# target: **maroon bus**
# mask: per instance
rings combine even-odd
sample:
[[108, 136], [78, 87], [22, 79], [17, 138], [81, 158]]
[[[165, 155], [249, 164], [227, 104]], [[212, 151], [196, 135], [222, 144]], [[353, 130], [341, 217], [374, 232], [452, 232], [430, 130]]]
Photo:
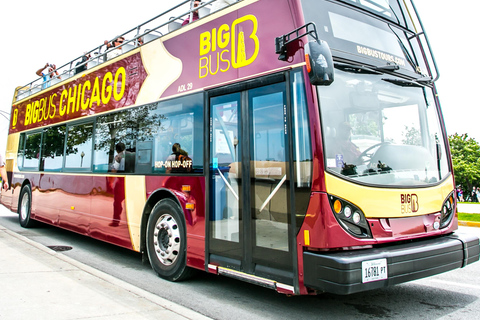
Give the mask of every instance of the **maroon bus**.
[[[455, 191], [448, 141], [434, 83], [438, 75], [425, 33], [412, 1], [382, 0], [242, 0], [215, 11], [211, 0], [194, 7], [194, 1], [186, 1], [122, 35], [124, 42], [107, 48], [101, 46], [59, 68], [61, 79], [55, 76], [38, 79], [15, 90], [6, 155], [6, 165], [11, 189], [2, 192], [1, 203], [19, 214], [20, 225], [29, 228], [40, 221], [143, 253], [160, 277], [173, 281], [186, 279], [194, 269], [237, 278], [289, 294], [310, 294], [321, 292], [348, 294], [392, 285], [463, 267], [479, 259], [479, 238], [458, 234]], [[182, 25], [181, 19], [188, 14], [190, 23]]]

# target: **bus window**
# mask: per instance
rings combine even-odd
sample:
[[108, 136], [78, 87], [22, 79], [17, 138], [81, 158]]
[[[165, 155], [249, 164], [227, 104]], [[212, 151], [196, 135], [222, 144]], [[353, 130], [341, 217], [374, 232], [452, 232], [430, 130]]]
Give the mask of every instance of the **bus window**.
[[65, 163], [65, 168], [71, 170], [78, 170], [82, 171], [91, 169], [92, 145], [93, 123], [87, 123], [85, 124], [73, 125], [68, 127]]
[[156, 173], [195, 173], [203, 172], [203, 94], [196, 94], [188, 96], [158, 103], [157, 108], [151, 112], [153, 118], [157, 119], [157, 123], [152, 123], [152, 126], [145, 129], [155, 133], [153, 136], [153, 171]]
[[40, 171], [61, 171], [63, 164], [63, 158], [65, 137], [66, 125], [61, 125], [63, 126], [52, 127], [44, 130], [43, 134], [42, 145], [42, 152], [40, 167]]
[[135, 160], [136, 142], [139, 129], [141, 125], [141, 120], [145, 107], [134, 109], [99, 117], [97, 121], [95, 139], [94, 162], [94, 171], [99, 172], [123, 172], [133, 173], [135, 166]]
[[446, 177], [450, 171], [446, 154], [446, 144], [443, 137], [432, 91], [428, 88], [403, 86], [398, 82], [385, 80], [383, 75], [343, 72], [337, 69], [336, 74], [338, 81], [327, 88], [318, 88], [321, 106], [326, 162], [328, 170], [361, 182], [382, 185], [425, 185], [437, 183]]
[[25, 151], [25, 134], [23, 133], [21, 134], [20, 135], [18, 148], [17, 163], [17, 164], [20, 170], [21, 169], [23, 168], [23, 164]]
[[[194, 95], [148, 105], [138, 108], [99, 117], [96, 124], [94, 159], [94, 172], [158, 173], [201, 172], [203, 164], [203, 94]], [[172, 148], [174, 144], [179, 144], [188, 157], [176, 170], [170, 170], [173, 162], [167, 159], [173, 154]], [[124, 156], [124, 161], [118, 169], [115, 160], [119, 153]]]
[[40, 147], [41, 142], [42, 134], [41, 132], [31, 133], [26, 135], [25, 156], [23, 164], [23, 168], [29, 169], [38, 170], [39, 165]]

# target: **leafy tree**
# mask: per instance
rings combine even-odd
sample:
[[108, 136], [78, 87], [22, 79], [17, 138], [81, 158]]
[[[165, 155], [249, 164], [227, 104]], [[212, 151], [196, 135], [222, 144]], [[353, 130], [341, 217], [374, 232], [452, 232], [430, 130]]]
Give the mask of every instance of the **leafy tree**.
[[480, 186], [480, 145], [476, 142], [474, 138], [469, 138], [467, 134], [458, 135], [456, 132], [454, 135], [450, 135], [449, 139], [451, 150], [455, 181], [457, 185], [461, 185], [462, 188], [468, 195], [474, 186]]
[[405, 125], [405, 131], [402, 131], [402, 135], [405, 137], [402, 139], [402, 143], [408, 145], [412, 145], [421, 146], [421, 135], [419, 130], [413, 126], [411, 127], [407, 127], [409, 126]]

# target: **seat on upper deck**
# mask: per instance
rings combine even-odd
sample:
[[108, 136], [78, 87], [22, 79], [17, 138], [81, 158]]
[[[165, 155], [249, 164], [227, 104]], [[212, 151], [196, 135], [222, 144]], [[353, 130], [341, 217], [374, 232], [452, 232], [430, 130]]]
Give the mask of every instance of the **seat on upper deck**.
[[182, 26], [183, 25], [179, 22], [174, 20], [173, 21], [174, 17], [171, 17], [168, 26], [168, 31], [171, 32], [172, 32], [181, 28]]
[[154, 30], [146, 29], [145, 32], [144, 36], [142, 37], [143, 39], [144, 44], [145, 44], [154, 40], [162, 36], [162, 33]]
[[126, 53], [130, 51], [135, 48], [133, 40], [132, 42], [124, 44], [122, 47], [122, 53]]

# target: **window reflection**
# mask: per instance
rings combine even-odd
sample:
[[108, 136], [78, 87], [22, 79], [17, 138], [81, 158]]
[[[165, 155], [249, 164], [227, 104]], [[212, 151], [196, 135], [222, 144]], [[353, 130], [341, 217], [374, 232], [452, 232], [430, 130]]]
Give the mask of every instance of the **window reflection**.
[[391, 185], [423, 185], [438, 182], [449, 173], [445, 144], [432, 92], [430, 88], [406, 87], [382, 80], [386, 76], [342, 71], [336, 69], [336, 82], [329, 87], [317, 88], [320, 98], [326, 162], [328, 170], [350, 178], [367, 183]]
[[23, 164], [23, 167], [29, 168], [33, 168], [38, 169], [39, 165], [40, 149], [41, 137], [42, 135], [40, 131], [35, 133], [27, 134], [26, 137], [25, 152], [25, 156]]
[[66, 125], [59, 126], [50, 128], [44, 130], [43, 134], [42, 153], [40, 168], [40, 170], [51, 171], [60, 171], [63, 165], [64, 143], [65, 141]]
[[197, 94], [163, 102], [157, 103], [104, 116], [98, 118], [96, 126], [94, 160], [94, 171], [98, 172], [153, 173], [186, 173], [201, 172], [203, 167], [203, 94]]
[[69, 126], [68, 129], [66, 145], [65, 168], [76, 169], [91, 169], [92, 143], [93, 123], [88, 123], [77, 125]]

